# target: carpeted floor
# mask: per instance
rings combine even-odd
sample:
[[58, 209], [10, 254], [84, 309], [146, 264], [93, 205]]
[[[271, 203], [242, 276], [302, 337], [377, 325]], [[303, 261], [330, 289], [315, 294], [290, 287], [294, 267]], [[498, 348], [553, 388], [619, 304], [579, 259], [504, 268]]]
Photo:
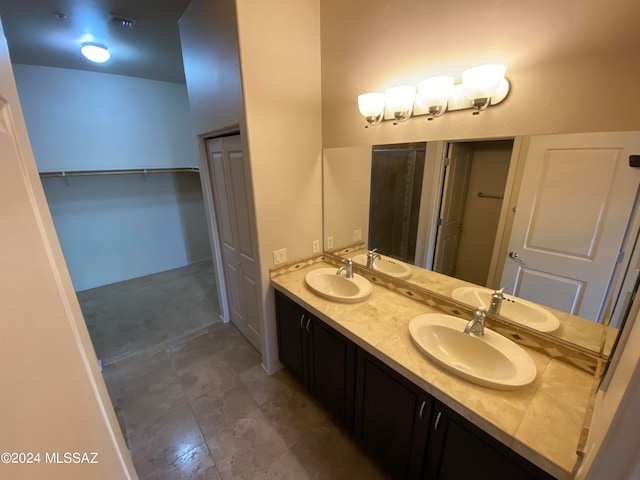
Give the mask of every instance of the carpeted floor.
[[158, 350], [200, 334], [212, 325], [220, 321], [220, 309], [212, 260], [205, 260], [180, 268], [83, 291], [77, 293], [78, 298], [96, 354], [104, 366], [142, 352]]

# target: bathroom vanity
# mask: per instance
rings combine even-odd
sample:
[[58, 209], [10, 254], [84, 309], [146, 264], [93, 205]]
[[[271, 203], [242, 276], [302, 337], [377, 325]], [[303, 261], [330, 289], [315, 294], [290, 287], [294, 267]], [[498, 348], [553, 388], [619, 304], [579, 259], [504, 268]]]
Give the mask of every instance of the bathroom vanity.
[[409, 321], [418, 314], [443, 311], [438, 304], [415, 300], [410, 292], [402, 294], [373, 282], [373, 292], [365, 301], [349, 304], [337, 303], [318, 296], [305, 285], [305, 275], [312, 270], [337, 266], [322, 257], [273, 271], [271, 283], [275, 287], [279, 354], [280, 361], [393, 478], [426, 478], [430, 479], [469, 478], [484, 473], [494, 479], [570, 479], [579, 458], [577, 454], [595, 390], [597, 376], [524, 346], [536, 364], [537, 376], [532, 384], [514, 391], [500, 391], [473, 384], [446, 371], [431, 361], [416, 347], [409, 333]]

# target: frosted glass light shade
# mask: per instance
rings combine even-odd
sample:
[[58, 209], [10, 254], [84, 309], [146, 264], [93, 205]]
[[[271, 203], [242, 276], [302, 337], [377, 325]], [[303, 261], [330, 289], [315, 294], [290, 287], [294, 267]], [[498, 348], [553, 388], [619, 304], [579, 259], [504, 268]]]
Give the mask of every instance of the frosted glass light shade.
[[358, 105], [360, 113], [365, 117], [378, 117], [383, 113], [385, 104], [385, 95], [381, 93], [366, 93], [358, 96]]
[[448, 101], [454, 84], [454, 77], [450, 76], [439, 76], [426, 79], [418, 84], [418, 101], [425, 107], [446, 107]]
[[104, 63], [110, 59], [110, 54], [106, 46], [98, 44], [92, 43], [86, 43], [82, 45], [81, 50], [82, 55], [89, 60], [96, 63]]
[[465, 95], [470, 99], [485, 98], [489, 98], [496, 95], [500, 87], [505, 75], [506, 69], [504, 65], [493, 64], [489, 65], [484, 65], [465, 70], [462, 75], [462, 83]]
[[410, 115], [416, 95], [416, 86], [400, 86], [387, 89], [385, 92], [385, 97], [388, 110], [394, 114], [401, 112], [409, 112]]

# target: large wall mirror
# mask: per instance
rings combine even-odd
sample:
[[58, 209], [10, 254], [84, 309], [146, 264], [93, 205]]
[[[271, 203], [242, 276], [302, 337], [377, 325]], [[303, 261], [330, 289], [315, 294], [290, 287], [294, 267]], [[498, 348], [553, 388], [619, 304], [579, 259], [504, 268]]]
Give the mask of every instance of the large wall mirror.
[[594, 352], [608, 354], [626, 318], [638, 279], [639, 248], [635, 248], [640, 227], [637, 205], [640, 169], [629, 166], [629, 156], [640, 153], [640, 132], [622, 132], [521, 137], [448, 142], [444, 141], [334, 148], [324, 150], [324, 250], [335, 254], [347, 249], [348, 255], [365, 266], [368, 251], [375, 249], [372, 268], [468, 305], [487, 306], [493, 291], [505, 287], [500, 317], [517, 323], [526, 317], [522, 324]]

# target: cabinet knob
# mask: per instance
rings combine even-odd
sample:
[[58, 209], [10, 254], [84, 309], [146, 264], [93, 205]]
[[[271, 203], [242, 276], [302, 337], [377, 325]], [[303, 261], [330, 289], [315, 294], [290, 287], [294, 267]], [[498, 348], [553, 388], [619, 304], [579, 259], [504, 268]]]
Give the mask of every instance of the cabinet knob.
[[426, 405], [426, 400], [423, 400], [423, 401], [420, 408], [419, 414], [419, 418], [422, 419], [423, 419], [424, 409]]
[[307, 332], [310, 333], [311, 333], [310, 326], [311, 322], [311, 318], [309, 317], [307, 320], [306, 327], [305, 327]]
[[303, 323], [305, 314], [303, 313], [300, 318], [300, 328], [304, 328]]

